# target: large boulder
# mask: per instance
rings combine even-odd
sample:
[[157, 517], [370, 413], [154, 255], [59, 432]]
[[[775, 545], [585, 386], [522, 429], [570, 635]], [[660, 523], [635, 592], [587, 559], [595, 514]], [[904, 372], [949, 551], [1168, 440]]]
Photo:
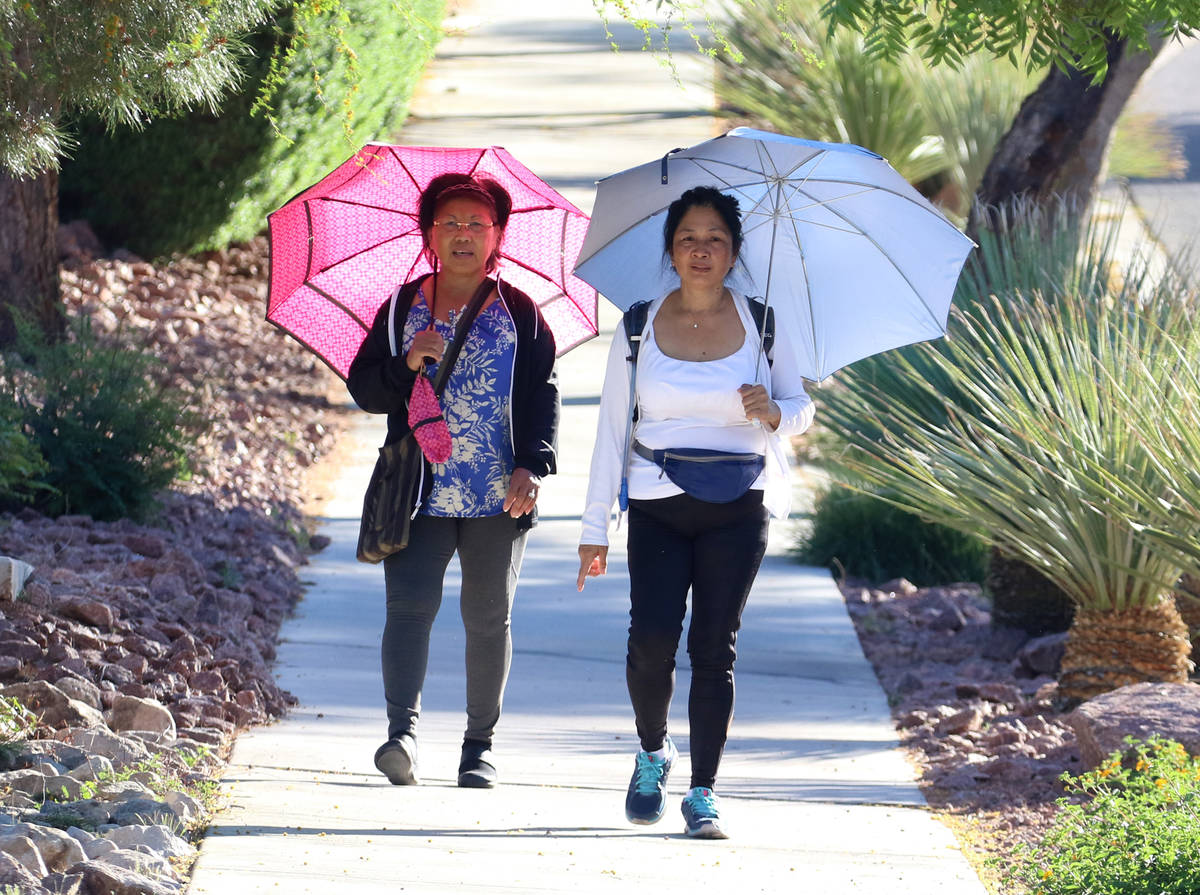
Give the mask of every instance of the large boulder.
[[103, 715], [88, 704], [71, 698], [56, 686], [45, 681], [33, 681], [25, 683], [19, 683], [0, 688], [0, 695], [15, 699], [39, 717], [43, 723], [53, 729], [64, 727], [101, 728], [105, 726]]
[[34, 892], [39, 891], [39, 877], [30, 872], [25, 865], [7, 853], [0, 851], [0, 887], [7, 886], [14, 886], [18, 892]]
[[169, 710], [155, 700], [142, 698], [121, 694], [116, 696], [106, 718], [109, 727], [113, 732], [146, 731], [166, 735], [168, 739], [174, 740], [176, 736], [176, 722]]
[[53, 827], [22, 823], [11, 828], [12, 835], [27, 838], [34, 844], [48, 871], [63, 871], [80, 861], [87, 860], [81, 844], [67, 832]]
[[1154, 734], [1180, 742], [1191, 755], [1200, 755], [1200, 683], [1141, 683], [1120, 688], [1088, 700], [1072, 712], [1066, 719], [1076, 732], [1083, 766], [1087, 770], [1096, 769], [1111, 753], [1127, 749], [1125, 739], [1128, 735], [1143, 741]]
[[4, 556], [0, 558], [0, 602], [14, 602], [21, 593], [25, 583], [33, 573], [34, 567], [30, 564], [14, 558]]

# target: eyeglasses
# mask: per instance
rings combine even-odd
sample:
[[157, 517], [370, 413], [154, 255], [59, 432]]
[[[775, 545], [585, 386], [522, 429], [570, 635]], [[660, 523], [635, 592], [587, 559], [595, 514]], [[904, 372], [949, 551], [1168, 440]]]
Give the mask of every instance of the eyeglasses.
[[451, 232], [460, 232], [464, 229], [474, 235], [478, 235], [495, 226], [493, 223], [485, 223], [477, 221], [468, 221], [443, 220], [434, 222], [434, 226], [443, 230]]

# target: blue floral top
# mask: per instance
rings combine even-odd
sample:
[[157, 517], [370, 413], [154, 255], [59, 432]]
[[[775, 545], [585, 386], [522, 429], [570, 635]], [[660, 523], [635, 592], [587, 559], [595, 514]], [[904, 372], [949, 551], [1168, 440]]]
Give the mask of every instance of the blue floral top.
[[[447, 463], [433, 465], [434, 479], [432, 489], [420, 512], [428, 515], [448, 517], [479, 517], [500, 514], [513, 469], [510, 403], [517, 330], [503, 302], [497, 301], [480, 311], [469, 332], [440, 400], [453, 442], [453, 454]], [[408, 351], [416, 333], [429, 327], [431, 313], [421, 290], [405, 322], [402, 353]], [[452, 339], [459, 316], [452, 311], [450, 323], [435, 320], [436, 329], [448, 343]], [[426, 365], [431, 379], [436, 373], [437, 365]]]

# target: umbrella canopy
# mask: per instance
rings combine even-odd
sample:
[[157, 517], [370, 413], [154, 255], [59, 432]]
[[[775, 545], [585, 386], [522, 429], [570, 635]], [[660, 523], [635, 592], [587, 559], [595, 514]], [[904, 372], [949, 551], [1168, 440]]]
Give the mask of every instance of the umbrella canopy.
[[397, 285], [429, 271], [417, 220], [419, 192], [436, 176], [451, 171], [492, 178], [510, 193], [514, 204], [503, 237], [498, 275], [534, 299], [554, 334], [559, 355], [597, 334], [597, 296], [595, 290], [572, 274], [572, 266], [580, 248], [589, 218], [500, 147], [470, 148], [410, 147], [371, 143], [268, 217], [271, 249], [270, 282], [267, 318], [315, 352], [344, 379], [377, 311]]
[[666, 293], [680, 283], [663, 252], [663, 226], [668, 205], [690, 187], [713, 186], [739, 200], [745, 239], [730, 282], [747, 293], [763, 297], [775, 311], [779, 348], [795, 351], [803, 376], [818, 382], [855, 360], [892, 348], [943, 335], [957, 278], [973, 244], [879, 155], [854, 145], [821, 143], [738, 127], [722, 136], [600, 180], [592, 218], [574, 271], [620, 308]]

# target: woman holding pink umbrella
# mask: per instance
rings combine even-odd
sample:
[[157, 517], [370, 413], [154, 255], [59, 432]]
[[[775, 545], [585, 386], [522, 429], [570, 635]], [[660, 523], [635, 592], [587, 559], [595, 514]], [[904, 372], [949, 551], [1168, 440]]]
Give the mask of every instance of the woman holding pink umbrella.
[[459, 786], [487, 788], [496, 784], [497, 773], [491, 749], [511, 660], [510, 616], [528, 531], [534, 523], [541, 478], [555, 472], [559, 411], [554, 338], [533, 301], [522, 291], [489, 274], [495, 270], [512, 203], [508, 193], [493, 180], [452, 173], [436, 176], [420, 194], [418, 221], [433, 273], [401, 285], [393, 301], [384, 303], [348, 372], [347, 385], [356, 403], [367, 412], [388, 413], [388, 444], [405, 437], [410, 430], [406, 408], [421, 369], [438, 366], [462, 316], [471, 313], [475, 295], [483, 297], [451, 370], [441, 401], [454, 446], [448, 462], [427, 465], [417, 511], [412, 521], [407, 548], [383, 559], [387, 607], [381, 654], [388, 725], [387, 740], [375, 753], [375, 766], [395, 785], [418, 783], [416, 735], [432, 625], [440, 606], [445, 570], [456, 552], [462, 569], [461, 612], [466, 632], [467, 722], [457, 778]]

